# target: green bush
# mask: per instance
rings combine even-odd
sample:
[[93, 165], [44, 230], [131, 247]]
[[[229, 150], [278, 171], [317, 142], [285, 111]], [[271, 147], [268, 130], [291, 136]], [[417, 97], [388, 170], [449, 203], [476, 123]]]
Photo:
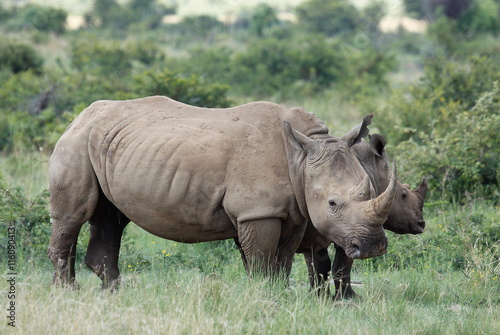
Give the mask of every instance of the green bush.
[[250, 44], [247, 51], [236, 55], [232, 63], [232, 75], [231, 84], [238, 88], [247, 95], [269, 96], [279, 91], [290, 87], [294, 82], [300, 78], [299, 73], [299, 65], [297, 61], [298, 57], [299, 48], [288, 41], [284, 41], [268, 38], [258, 40]]
[[389, 138], [392, 143], [396, 143], [412, 138], [417, 142], [421, 139], [414, 134], [419, 131], [425, 134], [429, 134], [435, 129], [441, 133], [437, 136], [443, 136], [443, 133], [455, 128], [455, 118], [462, 112], [472, 108], [481, 94], [491, 89], [492, 82], [500, 80], [500, 64], [498, 55], [477, 56], [471, 57], [468, 64], [446, 60], [443, 55], [429, 60], [425, 63], [424, 74], [419, 83], [410, 86], [400, 91], [395, 91], [389, 107], [382, 113], [391, 118], [391, 122], [380, 125], [383, 134]]
[[117, 76], [121, 76], [129, 74], [131, 70], [131, 57], [125, 48], [117, 41], [92, 40], [78, 39], [71, 44], [70, 53], [71, 61], [74, 68], [83, 72], [88, 72], [105, 76], [113, 75]]
[[30, 70], [37, 74], [42, 72], [43, 59], [33, 47], [26, 44], [15, 42], [10, 40], [0, 39], [0, 69], [8, 69], [14, 73]]
[[435, 123], [432, 131], [426, 133], [420, 130], [415, 136], [416, 140], [411, 139], [400, 143], [396, 148], [396, 156], [404, 157], [401, 176], [403, 180], [413, 179], [417, 176], [429, 176], [430, 189], [442, 191], [440, 196], [463, 199], [472, 193], [496, 199], [499, 195], [500, 177], [500, 139], [497, 128], [500, 123], [500, 89], [496, 83], [492, 90], [484, 93], [472, 108], [460, 111], [450, 119], [450, 124], [444, 124]]
[[348, 0], [309, 0], [296, 7], [296, 11], [299, 23], [308, 30], [312, 32], [325, 34], [329, 36], [333, 36], [341, 33], [354, 31], [358, 26], [360, 22], [360, 15], [355, 7]]
[[268, 4], [262, 3], [254, 7], [252, 15], [250, 19], [249, 26], [250, 30], [257, 36], [262, 37], [265, 31], [270, 28], [279, 23], [276, 10]]
[[214, 17], [209, 15], [198, 15], [196, 16], [187, 16], [182, 19], [182, 21], [177, 24], [170, 27], [170, 30], [177, 33], [183, 37], [185, 41], [189, 41], [189, 39], [213, 40], [215, 35], [225, 29], [223, 23], [218, 20]]
[[23, 27], [46, 32], [64, 33], [66, 28], [67, 13], [65, 10], [48, 6], [44, 6], [32, 4], [28, 4], [21, 9], [19, 15], [21, 16], [21, 20]]
[[329, 40], [323, 35], [307, 35], [297, 40], [278, 40], [273, 38], [259, 39], [249, 45], [246, 52], [235, 54], [232, 63], [231, 84], [235, 89], [247, 95], [251, 94], [261, 97], [268, 97], [278, 93], [284, 97], [295, 96], [299, 91], [306, 95], [317, 93], [332, 87], [352, 94], [361, 91], [376, 91], [386, 86], [386, 75], [393, 68], [394, 58], [377, 51], [368, 45], [363, 48], [358, 48], [339, 40]]
[[31, 261], [38, 262], [47, 258], [47, 247], [51, 230], [50, 225], [50, 217], [48, 209], [48, 192], [43, 192], [34, 199], [27, 199], [23, 191], [18, 188], [8, 188], [5, 184], [0, 174], [0, 249], [3, 254], [7, 256], [8, 236], [7, 231], [9, 227], [15, 227], [16, 254], [18, 264], [21, 262]]
[[145, 72], [135, 77], [135, 82], [133, 85], [133, 93], [139, 97], [154, 95], [164, 95], [176, 100], [195, 106], [208, 107], [227, 107], [231, 104], [227, 96], [228, 86], [215, 83], [208, 84], [196, 76], [185, 77], [165, 69], [159, 70], [153, 69]]
[[496, 33], [500, 32], [500, 2], [493, 0], [472, 1], [472, 4], [465, 13], [458, 18], [458, 28], [462, 33], [470, 35], [481, 33]]

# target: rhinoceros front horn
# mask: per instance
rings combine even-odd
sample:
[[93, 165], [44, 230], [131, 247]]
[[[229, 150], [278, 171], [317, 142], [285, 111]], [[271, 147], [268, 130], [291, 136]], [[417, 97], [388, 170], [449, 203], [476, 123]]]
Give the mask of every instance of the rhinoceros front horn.
[[370, 200], [366, 202], [366, 211], [371, 220], [372, 224], [376, 226], [382, 225], [386, 220], [390, 210], [396, 191], [396, 182], [397, 176], [396, 169], [396, 165], [394, 162], [393, 169], [391, 179], [389, 184], [386, 190], [376, 198]]

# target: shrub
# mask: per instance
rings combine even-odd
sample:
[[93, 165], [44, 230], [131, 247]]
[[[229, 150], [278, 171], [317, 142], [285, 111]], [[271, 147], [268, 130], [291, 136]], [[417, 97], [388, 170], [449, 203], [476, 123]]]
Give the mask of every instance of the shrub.
[[233, 68], [232, 64], [232, 60], [234, 52], [230, 49], [224, 46], [215, 46], [207, 48], [196, 47], [189, 50], [189, 57], [175, 60], [175, 62], [169, 62], [169, 65], [173, 65], [173, 67], [181, 73], [190, 73], [198, 75], [206, 82], [211, 82], [230, 83], [231, 73]]
[[299, 23], [307, 29], [312, 32], [325, 34], [329, 36], [333, 36], [345, 32], [352, 32], [358, 27], [360, 18], [358, 11], [348, 0], [309, 0], [296, 7], [296, 11]]
[[22, 189], [18, 188], [8, 188], [5, 184], [1, 175], [0, 176], [0, 248], [3, 254], [7, 256], [8, 235], [6, 230], [10, 227], [15, 227], [16, 256], [24, 261], [29, 260], [37, 261], [42, 259], [46, 259], [48, 242], [51, 230], [50, 225], [50, 217], [48, 209], [48, 192], [43, 192], [34, 199], [27, 199]]
[[123, 76], [130, 73], [131, 67], [131, 57], [127, 52], [118, 42], [114, 41], [92, 40], [78, 39], [71, 44], [70, 55], [72, 64], [77, 70], [106, 76], [113, 75]]
[[428, 133], [420, 132], [416, 135], [418, 141], [411, 139], [400, 143], [396, 148], [396, 156], [402, 156], [407, 163], [401, 166], [403, 180], [412, 179], [416, 176], [428, 176], [431, 189], [440, 190], [442, 195], [462, 199], [472, 192], [477, 192], [484, 196], [494, 198], [499, 196], [498, 191], [500, 184], [500, 144], [497, 127], [500, 122], [500, 89], [496, 83], [493, 89], [482, 94], [474, 106], [455, 115], [451, 125], [434, 124], [432, 131]]
[[211, 84], [206, 84], [200, 78], [195, 76], [185, 77], [170, 71], [168, 69], [156, 70], [155, 69], [146, 71], [140, 75], [135, 77], [135, 82], [133, 85], [133, 91], [139, 97], [151, 95], [164, 95], [176, 100], [195, 106], [208, 107], [228, 107], [230, 102], [226, 95], [229, 87], [225, 85], [215, 83]]
[[461, 32], [466, 34], [489, 33], [498, 33], [500, 30], [500, 2], [493, 0], [484, 0], [480, 1], [474, 1], [465, 13], [458, 18], [458, 28]]
[[206, 40], [209, 39], [213, 39], [215, 33], [222, 31], [224, 27], [223, 23], [218, 20], [214, 17], [209, 15], [199, 15], [197, 16], [187, 16], [182, 19], [182, 21], [173, 27], [175, 32], [176, 31], [185, 38], [194, 38]]
[[237, 86], [246, 94], [254, 94], [260, 96], [269, 96], [279, 91], [289, 87], [300, 78], [299, 73], [298, 55], [299, 49], [297, 46], [289, 42], [269, 38], [267, 39], [261, 39], [250, 44], [246, 52], [235, 55], [232, 65], [233, 68], [231, 84]]
[[402, 91], [396, 91], [388, 109], [383, 112], [391, 118], [391, 122], [381, 125], [382, 133], [389, 138], [391, 142], [396, 143], [412, 138], [418, 142], [420, 137], [414, 135], [418, 131], [429, 135], [435, 128], [440, 132], [439, 136], [448, 131], [455, 128], [455, 117], [460, 113], [473, 107], [481, 94], [490, 89], [493, 82], [500, 79], [500, 65], [498, 55], [475, 56], [470, 59], [469, 64], [466, 64], [450, 61], [441, 56], [428, 60], [425, 65], [423, 77], [418, 84], [410, 86]]
[[253, 13], [250, 19], [249, 26], [250, 30], [256, 35], [260, 37], [264, 36], [264, 31], [279, 23], [278, 17], [275, 9], [269, 5], [264, 3], [261, 3], [254, 8]]
[[23, 26], [40, 31], [47, 32], [64, 33], [66, 28], [67, 12], [64, 10], [57, 8], [32, 4], [29, 4], [22, 8], [19, 15], [21, 16]]
[[24, 71], [31, 70], [35, 73], [41, 73], [42, 70], [43, 60], [34, 48], [26, 44], [10, 41], [11, 40], [0, 39], [0, 68], [6, 68], [10, 70], [14, 73], [18, 73]]
[[161, 62], [165, 60], [165, 55], [161, 49], [153, 42], [139, 40], [139, 41], [130, 42], [125, 45], [125, 49], [131, 59], [138, 61], [143, 64], [149, 66]]

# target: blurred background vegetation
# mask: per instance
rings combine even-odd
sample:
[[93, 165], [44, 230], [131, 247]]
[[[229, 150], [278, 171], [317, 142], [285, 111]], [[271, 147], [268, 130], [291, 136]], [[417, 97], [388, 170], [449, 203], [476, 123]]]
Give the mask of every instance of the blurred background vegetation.
[[[395, 246], [386, 256], [369, 261], [373, 266], [388, 263], [395, 267], [434, 264], [444, 270], [450, 267], [471, 273], [488, 273], [488, 278], [498, 278], [500, 143], [498, 130], [500, 117], [500, 0], [403, 0], [394, 8], [394, 2], [376, 1], [319, 0], [251, 2], [233, 1], [184, 2], [152, 0], [91, 0], [86, 7], [77, 1], [1, 1], [0, 9], [0, 176], [0, 222], [17, 225], [21, 258], [48, 265], [46, 249], [50, 232], [46, 173], [48, 158], [57, 140], [72, 119], [93, 101], [101, 99], [128, 99], [160, 94], [197, 106], [226, 107], [260, 99], [273, 101], [289, 107], [302, 106], [325, 121], [334, 135], [340, 135], [355, 125], [368, 113], [376, 113], [371, 132], [380, 132], [387, 139], [389, 154], [397, 161], [400, 180], [414, 185], [424, 176], [428, 177], [430, 191], [424, 211], [428, 224], [427, 230], [421, 237], [391, 236]], [[189, 263], [203, 270], [216, 268], [230, 257], [238, 257], [231, 243], [208, 243], [191, 250], [150, 236], [141, 238], [150, 248], [133, 248], [139, 234], [137, 227], [129, 227], [125, 234], [123, 263], [131, 271], [148, 269], [156, 262]], [[6, 247], [6, 225], [1, 225], [0, 246]], [[477, 262], [477, 252], [490, 258], [488, 263]]]

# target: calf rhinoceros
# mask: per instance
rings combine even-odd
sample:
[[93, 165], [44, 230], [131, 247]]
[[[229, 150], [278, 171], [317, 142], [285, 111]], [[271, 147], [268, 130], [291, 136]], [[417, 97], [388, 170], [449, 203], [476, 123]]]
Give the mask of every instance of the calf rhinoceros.
[[77, 238], [82, 225], [89, 220], [91, 234], [85, 262], [101, 279], [104, 287], [114, 287], [119, 280], [118, 259], [121, 235], [126, 224], [132, 221], [147, 231], [163, 238], [190, 243], [234, 238], [239, 241], [248, 271], [263, 271], [273, 275], [281, 271], [288, 277], [294, 255], [310, 222], [322, 236], [342, 247], [350, 258], [362, 258], [380, 255], [386, 251], [387, 241], [383, 229], [396, 190], [390, 187], [376, 199], [362, 201], [351, 195], [370, 193], [370, 179], [349, 147], [350, 139], [312, 139], [293, 129], [281, 116], [284, 108], [270, 103], [258, 102], [227, 109], [211, 109], [194, 107], [163, 97], [150, 97], [125, 101], [99, 101], [92, 104], [75, 119], [59, 140], [50, 159], [49, 176], [51, 203], [52, 231], [48, 252], [55, 269], [53, 282], [73, 284], [75, 276], [74, 264]]

